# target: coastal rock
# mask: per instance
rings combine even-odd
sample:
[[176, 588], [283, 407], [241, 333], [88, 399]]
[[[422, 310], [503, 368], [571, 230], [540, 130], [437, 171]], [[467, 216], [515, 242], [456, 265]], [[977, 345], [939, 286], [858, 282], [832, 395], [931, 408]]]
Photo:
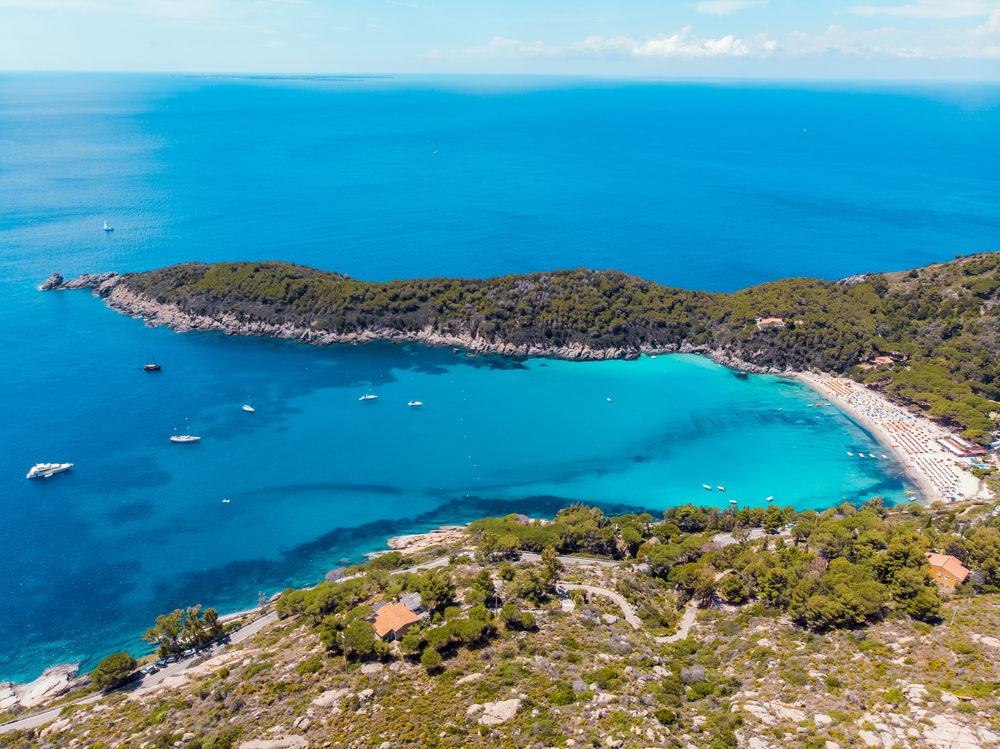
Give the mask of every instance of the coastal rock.
[[64, 279], [58, 272], [55, 272], [38, 288], [43, 291], [55, 289], [60, 287]]
[[38, 706], [67, 692], [74, 684], [73, 677], [77, 670], [77, 666], [72, 664], [64, 664], [50, 667], [37, 679], [27, 684], [19, 684], [13, 685], [13, 691], [17, 698], [17, 704], [22, 707], [27, 708]]
[[121, 278], [117, 272], [111, 271], [106, 273], [92, 274], [84, 274], [66, 282], [59, 273], [54, 273], [41, 285], [40, 290], [70, 290], [92, 288], [96, 289], [104, 284], [113, 280], [116, 285]]
[[433, 546], [441, 544], [459, 543], [467, 540], [464, 526], [450, 525], [438, 528], [427, 533], [399, 536], [388, 539], [387, 544], [390, 549], [412, 554], [423, 551]]

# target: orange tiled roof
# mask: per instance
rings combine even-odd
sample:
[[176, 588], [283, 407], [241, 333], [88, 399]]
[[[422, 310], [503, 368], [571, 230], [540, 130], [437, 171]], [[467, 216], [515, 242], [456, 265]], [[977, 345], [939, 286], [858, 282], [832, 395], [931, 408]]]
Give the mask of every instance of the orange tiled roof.
[[940, 554], [931, 552], [927, 552], [926, 554], [932, 566], [943, 568], [947, 572], [953, 576], [959, 582], [964, 582], [970, 573], [968, 569], [954, 556]]
[[401, 628], [419, 621], [419, 617], [412, 613], [408, 607], [402, 604], [394, 604], [383, 607], [378, 610], [374, 626], [375, 631], [378, 637], [382, 638], [391, 631], [397, 631]]

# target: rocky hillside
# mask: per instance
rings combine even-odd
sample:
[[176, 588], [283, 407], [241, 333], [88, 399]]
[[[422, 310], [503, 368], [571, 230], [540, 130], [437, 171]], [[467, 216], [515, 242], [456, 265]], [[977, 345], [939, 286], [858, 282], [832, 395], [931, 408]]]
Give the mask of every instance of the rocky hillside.
[[[68, 704], [38, 727], [0, 732], [0, 746], [16, 749], [118, 749], [254, 749], [458, 747], [751, 747], [932, 747], [936, 749], [987, 747], [1000, 742], [1000, 639], [1000, 602], [991, 583], [973, 580], [944, 596], [940, 608], [922, 622], [898, 603], [850, 628], [809, 627], [767, 602], [761, 584], [747, 590], [724, 582], [735, 573], [746, 583], [759, 555], [781, 556], [787, 543], [817, 561], [798, 571], [800, 584], [837, 574], [828, 545], [835, 528], [857, 528], [840, 553], [857, 554], [874, 542], [867, 562], [855, 555], [858, 565], [875, 571], [900, 563], [899, 545], [878, 543], [875, 535], [916, 536], [973, 560], [986, 538], [997, 538], [989, 506], [969, 505], [930, 509], [868, 507], [851, 516], [845, 506], [821, 516], [801, 514], [796, 529], [751, 542], [738, 526], [728, 535], [685, 533], [680, 525], [700, 522], [712, 513], [686, 509], [657, 524], [640, 515], [609, 519], [615, 558], [601, 562], [544, 553], [519, 560], [496, 533], [503, 523], [520, 525], [526, 538], [539, 538], [569, 521], [526, 524], [516, 516], [485, 521], [452, 545], [429, 550], [429, 556], [445, 555], [445, 567], [417, 567], [397, 554], [347, 572], [347, 578], [306, 591], [287, 591], [277, 603], [278, 619], [244, 640], [186, 662], [186, 669], [160, 681], [155, 675], [90, 702]], [[381, 604], [418, 591], [427, 610], [398, 643], [387, 645], [365, 635]], [[684, 559], [643, 563], [658, 546], [683, 546], [696, 541], [698, 575]], [[922, 555], [903, 562], [904, 578], [927, 571]], [[630, 550], [626, 528], [645, 528], [639, 544]], [[582, 527], [582, 516], [601, 517], [579, 505], [569, 510]], [[851, 521], [875, 516], [886, 526]]]

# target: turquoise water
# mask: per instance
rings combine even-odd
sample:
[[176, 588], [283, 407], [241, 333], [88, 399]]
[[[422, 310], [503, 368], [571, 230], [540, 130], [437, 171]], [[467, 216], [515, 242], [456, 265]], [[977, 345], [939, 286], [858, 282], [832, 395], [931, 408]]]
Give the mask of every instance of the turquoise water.
[[[285, 259], [368, 278], [494, 274], [574, 266], [613, 267], [676, 285], [728, 290], [793, 273], [837, 277], [859, 271], [912, 266], [998, 246], [997, 89], [846, 90], [523, 79], [418, 79], [340, 82], [225, 81], [147, 76], [0, 76], [0, 546], [0, 680], [31, 678], [53, 663], [80, 659], [86, 666], [113, 649], [143, 650], [136, 638], [162, 611], [198, 603], [236, 610], [291, 584], [312, 582], [346, 556], [354, 561], [393, 534], [514, 510], [547, 516], [574, 500], [654, 512], [681, 502], [763, 504], [766, 496], [801, 510], [880, 494], [899, 500], [904, 487], [895, 463], [850, 459], [846, 453], [882, 451], [837, 410], [805, 407], [818, 398], [800, 385], [759, 376], [744, 381], [700, 358], [679, 356], [600, 364], [470, 358], [447, 349], [384, 345], [316, 349], [287, 342], [172, 333], [110, 311], [86, 292], [39, 293], [35, 287], [53, 271], [140, 270], [186, 260]], [[38, 461], [73, 461], [73, 472], [43, 482], [23, 479]], [[187, 425], [204, 439], [197, 445], [172, 445], [166, 437]], [[138, 369], [154, 353], [164, 371], [150, 375]], [[371, 380], [379, 400], [359, 403]]]

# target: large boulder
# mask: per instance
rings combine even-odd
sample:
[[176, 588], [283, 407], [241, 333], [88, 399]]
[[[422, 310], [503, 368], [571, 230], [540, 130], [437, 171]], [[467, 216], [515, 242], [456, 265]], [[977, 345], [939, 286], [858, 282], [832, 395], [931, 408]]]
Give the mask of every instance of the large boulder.
[[59, 273], [55, 272], [39, 287], [42, 290], [51, 290], [59, 287], [63, 282], [63, 278]]

